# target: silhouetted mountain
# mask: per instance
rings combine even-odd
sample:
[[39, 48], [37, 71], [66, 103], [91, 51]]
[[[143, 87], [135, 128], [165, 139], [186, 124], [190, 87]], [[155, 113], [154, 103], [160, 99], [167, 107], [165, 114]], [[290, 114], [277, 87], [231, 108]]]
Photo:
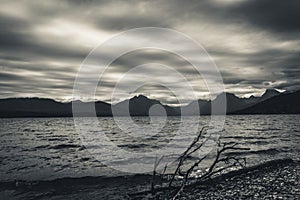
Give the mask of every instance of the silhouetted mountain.
[[[222, 103], [226, 103], [226, 111], [227, 113], [236, 111], [242, 109], [246, 108], [248, 106], [243, 99], [238, 97], [231, 93], [221, 93], [221, 94], [217, 96], [214, 100], [210, 101], [206, 104], [200, 109], [202, 115], [206, 115], [211, 114], [211, 105], [215, 103], [215, 105], [222, 105]], [[222, 110], [218, 111], [217, 110], [215, 114], [224, 114]], [[226, 102], [220, 102], [224, 100], [224, 98], [226, 98]]]
[[[256, 104], [265, 100], [281, 94], [281, 93], [274, 89], [269, 89], [265, 91], [265, 93], [260, 97], [256, 97], [252, 96], [248, 98], [240, 98], [231, 93], [222, 93], [216, 97], [213, 101], [207, 101], [205, 104], [204, 102], [200, 100], [203, 103], [198, 105], [200, 105], [200, 112], [202, 115], [206, 115], [211, 114], [211, 104], [219, 102], [221, 106], [221, 102], [224, 98], [224, 94], [226, 97], [226, 113], [231, 113], [236, 111], [241, 110]], [[216, 114], [221, 114], [222, 112], [223, 111], [218, 112], [218, 110]]]
[[[11, 98], [7, 99], [0, 99], [0, 117], [73, 117], [72, 106], [72, 102], [64, 103], [58, 102], [54, 100], [50, 99], [38, 98]], [[111, 109], [110, 104], [103, 102], [99, 101], [95, 102], [95, 106], [96, 112], [98, 116], [111, 116]], [[75, 101], [74, 103], [80, 104], [80, 108], [78, 112], [80, 116], [88, 116], [87, 108], [92, 102], [88, 103], [84, 103], [80, 101]]]
[[[111, 104], [104, 102], [100, 101], [94, 102], [85, 102], [77, 101], [73, 102], [74, 105], [76, 110], [73, 111], [77, 113], [76, 114], [75, 116], [91, 116], [95, 115], [95, 110], [97, 116], [112, 116], [111, 108]], [[70, 104], [72, 104], [71, 102]]]
[[226, 113], [231, 112], [242, 109], [247, 107], [247, 104], [240, 98], [231, 93], [223, 93], [218, 96], [217, 97], [214, 101], [216, 101], [220, 98], [221, 98], [222, 95], [226, 95], [227, 111], [228, 112]]
[[72, 116], [72, 107], [70, 103], [65, 104], [63, 103], [57, 102], [51, 99], [29, 98], [10, 98], [8, 99], [1, 99], [0, 102], [0, 117], [43, 117], [64, 116], [62, 117]]
[[[199, 115], [200, 112], [202, 107], [208, 103], [210, 101], [204, 100], [198, 99], [200, 100], [194, 101], [193, 101], [187, 105], [186, 106], [182, 106], [181, 109], [181, 113], [184, 115]], [[178, 107], [178, 110], [180, 110], [180, 107]]]
[[281, 94], [280, 92], [274, 89], [267, 89], [263, 95], [261, 97], [260, 101], [264, 101], [268, 99], [278, 95]]
[[261, 101], [261, 97], [256, 97], [252, 95], [248, 98], [243, 98], [243, 101], [250, 106], [255, 104]]
[[[169, 106], [163, 105], [158, 101], [156, 100], [150, 99], [145, 96], [141, 95], [132, 98], [128, 100], [123, 101], [114, 105], [112, 105], [113, 114], [119, 116], [127, 116], [128, 114], [128, 110], [131, 116], [149, 116], [149, 111], [151, 112], [152, 111], [151, 115], [165, 115], [164, 111], [168, 115], [179, 115], [179, 113], [173, 108]], [[154, 106], [154, 105], [157, 105], [156, 110]], [[151, 110], [150, 109], [151, 107], [155, 109]], [[129, 110], [127, 109], [129, 104]], [[161, 109], [158, 108], [160, 107]]]
[[274, 89], [267, 89], [262, 96], [258, 97], [253, 96], [253, 95], [248, 98], [243, 98], [244, 102], [250, 106], [251, 106], [258, 103], [268, 99], [270, 98], [278, 95], [281, 94], [280, 92]]
[[[214, 100], [210, 101], [202, 100], [194, 101], [188, 105], [183, 107], [182, 106], [183, 114], [188, 115], [199, 115], [199, 110], [197, 113], [197, 102], [198, 104], [201, 115], [207, 115], [211, 114], [211, 105], [213, 104], [217, 105], [221, 105], [226, 102], [220, 102], [222, 101], [226, 98], [227, 113], [229, 112], [233, 112], [238, 110], [243, 109], [249, 106], [245, 99], [241, 98], [238, 97], [231, 93], [220, 93]], [[222, 110], [218, 111], [218, 109], [215, 114], [222, 114], [224, 113]]]
[[270, 98], [257, 104], [245, 109], [238, 111], [232, 113], [236, 114], [300, 114], [300, 108], [299, 104], [300, 100], [300, 91], [296, 91], [298, 92], [290, 93], [286, 93], [277, 95]]
[[111, 116], [112, 114], [111, 108], [111, 104], [104, 102], [100, 101], [96, 101], [98, 102], [95, 102], [95, 107], [97, 115], [98, 116]]
[[[172, 107], [162, 104], [156, 100], [147, 98], [146, 96], [140, 95], [113, 105], [101, 101], [84, 103], [86, 102], [77, 101], [73, 102], [76, 105], [81, 105], [76, 110], [76, 116], [93, 116], [94, 111], [96, 111], [97, 116], [112, 116], [112, 110], [114, 115], [127, 116], [126, 108], [129, 104], [129, 114], [132, 116], [148, 116], [150, 111], [150, 115], [165, 115], [165, 113], [170, 116], [180, 115], [180, 111], [183, 115], [200, 115], [196, 108], [198, 104], [201, 115], [207, 115], [211, 114], [211, 107], [212, 103], [226, 103], [222, 101], [225, 95], [226, 98], [227, 114], [264, 114], [299, 113], [299, 92], [280, 93], [275, 90], [267, 90], [261, 97], [240, 98], [230, 93], [223, 93], [219, 95], [212, 101], [200, 100], [191, 102], [189, 105], [181, 107], [181, 111], [179, 107]], [[58, 102], [51, 99], [31, 98], [11, 98], [7, 99], [0, 99], [0, 117], [73, 117], [72, 106], [72, 102], [64, 103]], [[215, 114], [224, 114], [218, 112]]]

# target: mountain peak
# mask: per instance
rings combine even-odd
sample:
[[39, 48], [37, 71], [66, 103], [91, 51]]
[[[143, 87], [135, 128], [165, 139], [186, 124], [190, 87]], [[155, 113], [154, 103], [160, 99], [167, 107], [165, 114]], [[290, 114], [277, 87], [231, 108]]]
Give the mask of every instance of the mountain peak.
[[266, 89], [266, 90], [262, 96], [262, 97], [266, 96], [264, 97], [272, 97], [277, 95], [281, 93], [275, 89]]
[[277, 90], [272, 88], [273, 89], [267, 89], [266, 88], [265, 93], [281, 93]]
[[227, 99], [228, 98], [233, 98], [238, 99], [240, 98], [235, 95], [235, 94], [227, 92], [223, 92], [221, 93], [218, 95], [217, 95], [216, 99], [217, 99], [225, 95]]
[[139, 104], [161, 104], [158, 100], [154, 99], [151, 99], [146, 96], [142, 95], [139, 95], [135, 96], [130, 99], [129, 100], [130, 103]]
[[140, 94], [135, 96], [132, 98], [143, 99], [149, 99], [149, 98], [143, 95]]
[[262, 101], [266, 100], [270, 98], [278, 95], [281, 94], [280, 92], [275, 89], [266, 89], [266, 91], [264, 93], [261, 97], [261, 101]]
[[129, 100], [132, 101], [142, 101], [142, 102], [146, 101], [150, 101], [153, 99], [150, 99], [147, 97], [143, 95], [137, 95], [133, 97]]

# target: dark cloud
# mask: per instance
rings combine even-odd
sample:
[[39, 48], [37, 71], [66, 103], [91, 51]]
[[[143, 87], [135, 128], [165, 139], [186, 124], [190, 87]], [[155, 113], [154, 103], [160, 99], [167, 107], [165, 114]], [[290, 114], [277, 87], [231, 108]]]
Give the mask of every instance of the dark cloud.
[[[65, 1], [44, 1], [38, 2], [29, 0], [20, 2], [4, 1], [0, 9], [0, 88], [2, 92], [1, 97], [12, 96], [37, 96], [57, 98], [63, 98], [72, 94], [73, 82], [80, 64], [90, 51], [100, 43], [117, 33], [133, 28], [149, 26], [170, 28], [183, 32], [194, 39], [205, 47], [216, 63], [222, 75], [227, 90], [242, 95], [249, 93], [254, 94], [260, 93], [265, 88], [274, 87], [280, 89], [293, 90], [298, 88], [300, 76], [299, 66], [300, 62], [300, 2], [291, 0], [283, 1], [259, 0], [209, 0], [185, 2], [180, 0], [168, 1], [99, 1], [87, 0]], [[195, 70], [188, 62], [174, 54], [165, 51], [145, 50], [138, 50], [122, 56], [113, 62], [108, 71], [109, 75], [103, 78], [98, 95], [101, 100], [110, 98], [105, 94], [115, 86], [115, 77], [138, 65], [154, 62], [167, 65], [186, 75], [195, 87], [202, 84], [200, 76], [195, 75]], [[165, 89], [155, 85], [146, 87], [140, 90], [150, 95], [152, 90], [162, 95], [157, 98], [165, 99], [167, 103], [174, 102]], [[168, 74], [158, 71], [152, 73], [150, 69], [147, 73], [155, 78], [167, 78]], [[188, 53], [198, 59], [194, 51], [190, 49]], [[113, 53], [113, 50], [107, 50], [107, 56]], [[128, 81], [129, 85], [135, 83]]]
[[286, 77], [289, 79], [296, 79], [300, 80], [300, 66], [299, 68], [285, 69], [281, 70], [281, 71], [284, 75]]
[[110, 16], [112, 17], [107, 16], [100, 19], [96, 22], [95, 22], [99, 27], [100, 28], [112, 31], [117, 31], [126, 30], [134, 28], [145, 27], [163, 27], [168, 28], [170, 24], [168, 24], [164, 21], [159, 18], [153, 17], [149, 18], [148, 16]]
[[245, 20], [250, 23], [261, 28], [266, 29], [272, 32], [288, 32], [286, 33], [296, 32], [300, 31], [300, 21], [298, 20], [300, 17], [300, 2], [293, 0], [280, 1], [266, 0], [252, 0], [250, 1], [243, 1], [232, 7], [231, 12], [242, 20]]
[[184, 71], [188, 72], [193, 69], [191, 69], [190, 63], [183, 58], [171, 52], [166, 51], [162, 50], [152, 49], [138, 49], [140, 50], [135, 50], [128, 53], [118, 58], [111, 64], [114, 68], [114, 69], [119, 71], [121, 72], [125, 72], [132, 68], [137, 66], [140, 65], [150, 63], [159, 63], [167, 66], [176, 67], [180, 67]]
[[23, 80], [25, 79], [21, 76], [14, 74], [7, 73], [1, 72], [0, 73], [0, 80], [3, 81], [10, 82], [8, 81], [17, 80]]
[[21, 47], [26, 46], [29, 44], [26, 38], [27, 38], [26, 34], [21, 32], [23, 28], [23, 31], [26, 27], [26, 26], [25, 22], [23, 22], [17, 19], [10, 17], [0, 16], [0, 24], [1, 28], [0, 37], [0, 48], [4, 50], [8, 50]]
[[66, 60], [71, 59], [75, 59], [80, 60], [84, 59], [87, 55], [91, 49], [84, 48], [77, 46], [61, 44], [54, 41], [49, 41], [43, 40], [31, 34], [30, 32], [32, 28], [33, 24], [25, 20], [19, 19], [13, 17], [1, 16], [0, 14], [0, 25], [1, 29], [0, 36], [0, 49], [4, 57], [8, 57], [13, 58], [16, 60], [23, 60], [33, 58], [37, 59], [50, 58], [61, 58]]

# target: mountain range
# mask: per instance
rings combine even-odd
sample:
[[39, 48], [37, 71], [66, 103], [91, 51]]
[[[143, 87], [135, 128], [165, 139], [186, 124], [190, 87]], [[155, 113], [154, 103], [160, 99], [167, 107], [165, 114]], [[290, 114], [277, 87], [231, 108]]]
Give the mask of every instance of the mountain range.
[[[300, 99], [300, 91], [281, 93], [273, 89], [268, 89], [262, 96], [258, 97], [240, 98], [231, 93], [222, 93], [212, 100], [201, 100], [194, 101], [185, 106], [179, 107], [173, 107], [163, 104], [157, 100], [141, 95], [123, 101], [113, 105], [100, 101], [86, 103], [79, 101], [63, 103], [51, 99], [37, 98], [16, 98], [0, 99], [0, 118], [23, 117], [72, 117], [72, 103], [79, 103], [81, 106], [79, 112], [78, 110], [79, 116], [90, 116], [89, 112], [86, 111], [91, 104], [95, 104], [95, 109], [97, 116], [112, 116], [112, 114], [119, 116], [127, 116], [129, 112], [131, 116], [148, 116], [149, 112], [153, 115], [160, 115], [167, 114], [168, 116], [189, 115], [207, 115], [211, 114], [211, 105], [216, 102], [226, 97], [227, 114], [300, 114], [300, 109], [299, 105]], [[195, 109], [197, 107], [200, 109]]]

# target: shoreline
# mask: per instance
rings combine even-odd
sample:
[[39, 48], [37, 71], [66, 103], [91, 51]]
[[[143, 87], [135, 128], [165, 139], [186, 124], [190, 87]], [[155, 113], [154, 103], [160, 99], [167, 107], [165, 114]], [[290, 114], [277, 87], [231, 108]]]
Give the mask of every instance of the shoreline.
[[227, 198], [236, 199], [275, 199], [292, 199], [300, 197], [300, 185], [299, 181], [300, 177], [300, 161], [294, 161], [290, 159], [283, 159], [281, 160], [275, 160], [244, 169], [231, 172], [217, 177], [209, 183], [205, 183], [188, 187], [179, 198], [192, 199], [199, 199], [203, 198], [208, 199], [229, 199]]
[[[300, 161], [295, 161], [288, 158], [286, 159], [274, 160], [263, 163], [257, 165], [234, 171], [232, 171], [203, 182], [197, 182], [186, 186], [184, 190], [176, 199], [242, 199], [265, 199], [263, 198], [272, 199], [293, 199], [296, 197], [300, 197], [300, 185], [299, 181], [300, 177]], [[169, 188], [159, 188], [155, 190], [156, 194], [155, 199], [168, 199], [172, 193]], [[139, 192], [132, 195], [133, 199], [144, 199], [145, 196], [149, 196], [150, 192], [148, 190], [143, 192]], [[176, 190], [176, 187], [172, 188]]]
[[[285, 199], [300, 196], [300, 186], [299, 182], [300, 166], [300, 161], [294, 161], [290, 158], [270, 161], [253, 166], [238, 170], [229, 172], [201, 183], [197, 182], [187, 186], [177, 199], [234, 199], [239, 198], [256, 199], [267, 198], [272, 199], [283, 198]], [[74, 197], [82, 199], [109, 199], [113, 198], [124, 199], [145, 199], [146, 195], [151, 200], [149, 188], [151, 180], [151, 175], [135, 175], [129, 176], [111, 178], [95, 177], [67, 178], [58, 179], [51, 181], [40, 181], [30, 184], [30, 182], [19, 182], [19, 186], [14, 183], [6, 183], [2, 182], [0, 185], [0, 195], [9, 199], [31, 199], [34, 197], [39, 197], [39, 199], [74, 199]], [[159, 188], [155, 190], [158, 195], [155, 199], [164, 199], [172, 193], [169, 188]]]

